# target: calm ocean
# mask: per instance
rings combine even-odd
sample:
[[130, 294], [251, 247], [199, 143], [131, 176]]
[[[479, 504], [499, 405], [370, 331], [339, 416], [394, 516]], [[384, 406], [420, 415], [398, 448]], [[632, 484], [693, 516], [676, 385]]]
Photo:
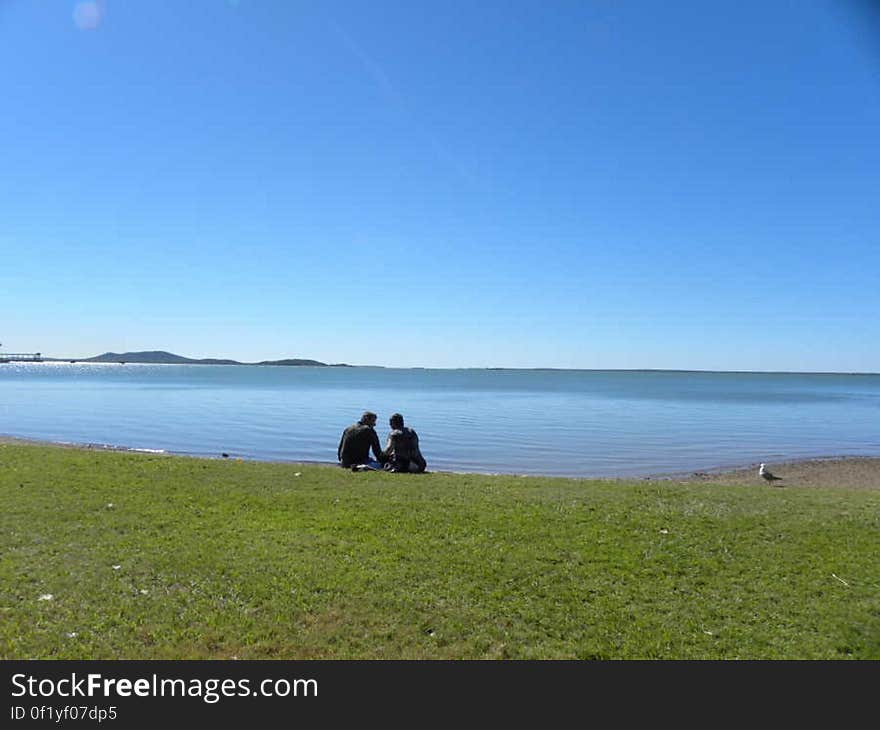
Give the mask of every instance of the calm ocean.
[[379, 413], [379, 434], [384, 446], [389, 413], [400, 411], [418, 432], [431, 470], [589, 476], [675, 473], [806, 457], [841, 455], [880, 455], [880, 375], [777, 374], [616, 371], [460, 370], [179, 365], [12, 363], [0, 365], [0, 434], [63, 442], [103, 444], [215, 457], [222, 452], [249, 459], [335, 462], [339, 433], [366, 409]]

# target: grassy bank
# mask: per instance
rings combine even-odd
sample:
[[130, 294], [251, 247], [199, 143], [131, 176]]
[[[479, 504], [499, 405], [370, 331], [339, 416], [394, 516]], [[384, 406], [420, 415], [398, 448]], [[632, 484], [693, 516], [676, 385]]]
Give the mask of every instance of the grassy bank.
[[9, 444], [0, 447], [0, 657], [20, 658], [880, 658], [880, 492], [644, 482], [621, 482], [436, 474], [417, 476], [346, 472], [337, 468], [199, 459]]

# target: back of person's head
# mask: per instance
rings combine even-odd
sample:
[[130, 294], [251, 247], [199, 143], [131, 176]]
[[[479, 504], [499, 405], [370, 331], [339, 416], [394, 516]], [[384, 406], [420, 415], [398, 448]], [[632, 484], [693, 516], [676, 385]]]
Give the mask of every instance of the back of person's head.
[[376, 422], [377, 416], [376, 414], [370, 411], [365, 411], [362, 415], [360, 419], [359, 423], [366, 425], [370, 425]]
[[398, 429], [404, 427], [404, 420], [403, 416], [399, 413], [395, 413], [390, 416], [389, 423], [391, 428]]

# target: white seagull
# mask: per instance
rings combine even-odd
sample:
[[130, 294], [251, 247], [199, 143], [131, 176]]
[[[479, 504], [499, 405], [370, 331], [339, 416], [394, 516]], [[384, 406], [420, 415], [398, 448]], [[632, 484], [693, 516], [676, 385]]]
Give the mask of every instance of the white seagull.
[[782, 478], [774, 475], [766, 469], [765, 464], [761, 462], [759, 470], [759, 476], [769, 483], [772, 483], [773, 481], [782, 480]]

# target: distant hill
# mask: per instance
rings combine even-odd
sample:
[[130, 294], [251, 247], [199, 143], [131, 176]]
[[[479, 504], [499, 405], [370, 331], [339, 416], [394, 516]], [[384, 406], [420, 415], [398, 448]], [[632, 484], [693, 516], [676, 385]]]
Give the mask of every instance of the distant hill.
[[155, 364], [242, 364], [234, 360], [224, 359], [194, 359], [185, 357], [165, 351], [142, 351], [121, 353], [108, 352], [78, 361], [83, 362], [94, 362], [98, 363], [107, 362], [146, 363]]
[[285, 366], [327, 366], [327, 364], [319, 361], [308, 359], [281, 359], [283, 360], [267, 361], [263, 361], [253, 364], [262, 365]]
[[[273, 361], [264, 361], [256, 363], [243, 363], [235, 360], [211, 358], [197, 359], [189, 358], [165, 351], [140, 351], [121, 353], [108, 352], [89, 358], [75, 360], [79, 362], [106, 363], [172, 364], [202, 364], [225, 365], [241, 365], [245, 364], [291, 366], [329, 366], [325, 363], [309, 359], [285, 359]], [[333, 366], [350, 367], [344, 364], [337, 364]]]

